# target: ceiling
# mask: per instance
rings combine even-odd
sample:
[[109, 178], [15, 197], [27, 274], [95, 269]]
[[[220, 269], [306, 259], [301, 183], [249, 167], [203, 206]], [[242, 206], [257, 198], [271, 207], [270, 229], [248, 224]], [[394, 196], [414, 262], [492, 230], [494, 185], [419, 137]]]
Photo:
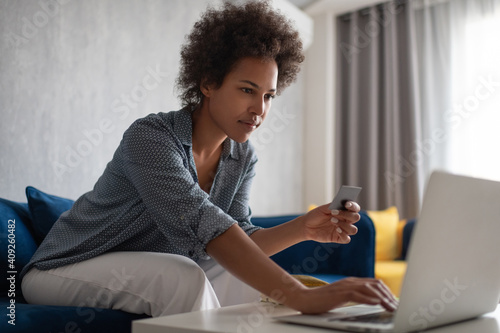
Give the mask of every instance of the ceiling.
[[287, 0], [296, 6], [302, 9], [306, 7], [314, 2], [320, 1], [318, 0]]

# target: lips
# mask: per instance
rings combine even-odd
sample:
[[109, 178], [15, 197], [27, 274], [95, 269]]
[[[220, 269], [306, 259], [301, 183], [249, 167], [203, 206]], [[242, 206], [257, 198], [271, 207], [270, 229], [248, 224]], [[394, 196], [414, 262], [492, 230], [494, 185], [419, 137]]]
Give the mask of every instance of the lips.
[[240, 120], [240, 122], [250, 127], [255, 128], [259, 126], [261, 124], [257, 121], [251, 120]]

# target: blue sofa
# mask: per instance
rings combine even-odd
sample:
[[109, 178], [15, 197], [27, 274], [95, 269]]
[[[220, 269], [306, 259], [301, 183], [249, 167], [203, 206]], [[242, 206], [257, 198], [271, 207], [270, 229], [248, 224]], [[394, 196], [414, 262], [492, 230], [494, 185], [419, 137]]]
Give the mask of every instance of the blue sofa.
[[[22, 295], [19, 273], [29, 260], [59, 215], [70, 208], [74, 204], [71, 200], [48, 194], [30, 186], [26, 188], [27, 203], [20, 203], [0, 198], [0, 309], [0, 332], [76, 332], [81, 333], [131, 332], [131, 320], [148, 317], [115, 310], [85, 307], [70, 307], [37, 305], [27, 304]], [[320, 244], [312, 241], [302, 242], [271, 257], [289, 273], [311, 275], [330, 282], [349, 276], [374, 277], [375, 233], [372, 221], [362, 212], [361, 219], [357, 224], [359, 231], [348, 245], [331, 244]], [[291, 216], [254, 217], [251, 222], [264, 227], [271, 227], [293, 219], [296, 215]]]

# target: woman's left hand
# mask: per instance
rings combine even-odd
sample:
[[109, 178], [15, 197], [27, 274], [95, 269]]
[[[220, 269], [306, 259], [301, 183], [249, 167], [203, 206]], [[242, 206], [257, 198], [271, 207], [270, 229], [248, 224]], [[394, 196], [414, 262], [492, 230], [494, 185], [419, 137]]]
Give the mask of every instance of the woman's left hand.
[[359, 212], [361, 207], [356, 202], [348, 201], [345, 205], [346, 210], [336, 210], [330, 211], [328, 208], [329, 204], [322, 205], [310, 211], [302, 217], [305, 237], [308, 240], [313, 240], [319, 242], [333, 242], [345, 244], [350, 242], [350, 236], [355, 235], [358, 229], [354, 225], [360, 218]]

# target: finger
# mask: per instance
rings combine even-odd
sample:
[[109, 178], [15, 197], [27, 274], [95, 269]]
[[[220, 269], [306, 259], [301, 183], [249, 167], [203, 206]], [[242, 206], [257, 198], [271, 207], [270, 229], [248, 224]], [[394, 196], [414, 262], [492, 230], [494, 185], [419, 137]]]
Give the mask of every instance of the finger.
[[349, 222], [352, 223], [359, 221], [360, 217], [359, 213], [348, 211], [331, 210], [331, 215], [335, 217], [340, 220], [344, 220]]
[[389, 311], [393, 311], [398, 307], [398, 302], [390, 291], [388, 287], [380, 280], [375, 279], [371, 278], [359, 278], [351, 277], [338, 281], [346, 285], [345, 289], [354, 289], [370, 297], [376, 298], [380, 300], [380, 304]]
[[351, 291], [346, 291], [345, 294], [344, 298], [346, 302], [353, 302], [362, 304], [377, 305], [382, 303], [380, 298], [371, 296], [359, 291], [353, 290]]
[[350, 301], [360, 303], [374, 305], [379, 304], [387, 310], [391, 312], [396, 310], [397, 304], [386, 298], [381, 290], [378, 289], [378, 280], [367, 278], [356, 278], [350, 277], [330, 284], [337, 289], [336, 293], [346, 301]]
[[396, 300], [395, 296], [394, 296], [389, 288], [382, 280], [376, 279], [370, 279], [377, 290], [379, 290], [388, 298], [394, 300]]
[[344, 233], [339, 233], [338, 236], [338, 240], [335, 242], [341, 244], [346, 244], [350, 243], [351, 239], [352, 238], [348, 235]]
[[343, 230], [340, 226], [335, 226], [335, 230], [337, 238], [336, 240], [331, 240], [333, 241], [342, 244], [348, 244], [351, 240], [350, 235]]
[[334, 282], [330, 285], [336, 289], [335, 293], [341, 298], [345, 301], [350, 301], [359, 303], [368, 304], [374, 305], [383, 303], [383, 298], [379, 292], [374, 288], [370, 286], [376, 280], [369, 278], [365, 278], [349, 277], [344, 279]]
[[397, 303], [390, 294], [387, 294], [383, 288], [380, 288], [380, 286], [377, 281], [376, 283], [370, 283], [366, 284], [366, 287], [371, 290], [374, 295], [381, 300], [381, 304], [386, 310], [391, 311], [395, 311], [397, 308]]
[[397, 300], [388, 287], [380, 280], [373, 280], [372, 284], [369, 285], [374, 288], [381, 295], [384, 307], [395, 310], [396, 309], [398, 305], [398, 301]]
[[381, 280], [377, 280], [378, 286], [380, 289], [384, 294], [391, 302], [397, 306], [399, 302], [387, 285], [382, 281]]
[[337, 226], [342, 229], [342, 231], [346, 234], [350, 236], [354, 235], [358, 232], [358, 228], [354, 225], [351, 223], [344, 221], [339, 221], [338, 223], [337, 221]]
[[345, 204], [345, 208], [350, 211], [358, 213], [361, 209], [358, 203], [357, 203], [353, 201], [349, 201]]

